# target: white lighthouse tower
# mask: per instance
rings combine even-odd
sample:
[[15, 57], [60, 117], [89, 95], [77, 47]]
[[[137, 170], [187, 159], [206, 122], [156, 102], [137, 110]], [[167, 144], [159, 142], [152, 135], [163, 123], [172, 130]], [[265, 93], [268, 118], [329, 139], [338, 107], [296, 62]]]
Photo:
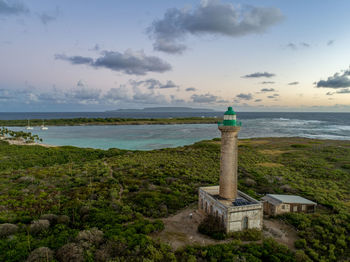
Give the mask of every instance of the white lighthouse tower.
[[221, 220], [225, 227], [227, 233], [251, 228], [262, 229], [263, 217], [263, 212], [262, 203], [247, 195], [237, 189], [238, 150], [238, 133], [242, 124], [236, 120], [236, 114], [230, 106], [225, 113], [223, 121], [218, 123], [218, 127], [221, 132], [221, 146], [220, 169], [220, 177], [219, 186], [203, 187], [199, 188], [199, 210], [204, 213], [216, 216]]

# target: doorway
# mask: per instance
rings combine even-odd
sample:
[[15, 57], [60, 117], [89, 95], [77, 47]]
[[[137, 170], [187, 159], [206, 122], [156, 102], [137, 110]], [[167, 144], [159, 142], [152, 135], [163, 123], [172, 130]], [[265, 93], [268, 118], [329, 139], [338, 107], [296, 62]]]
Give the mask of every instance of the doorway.
[[249, 229], [248, 228], [248, 217], [247, 216], [243, 218], [243, 230]]

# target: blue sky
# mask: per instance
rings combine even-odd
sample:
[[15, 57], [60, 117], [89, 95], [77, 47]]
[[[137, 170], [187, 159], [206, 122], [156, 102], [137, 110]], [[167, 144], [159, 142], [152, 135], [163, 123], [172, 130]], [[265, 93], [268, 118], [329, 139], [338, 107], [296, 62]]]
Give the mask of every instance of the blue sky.
[[222, 109], [231, 104], [239, 111], [350, 111], [350, 51], [350, 37], [348, 29], [350, 18], [347, 13], [350, 6], [350, 1], [300, 1], [232, 1], [217, 0], [197, 1], [172, 1], [168, 0], [128, 1], [54, 1], [34, 0], [20, 1], [0, 0], [0, 111], [99, 111], [122, 108], [140, 108], [154, 106], [186, 106]]

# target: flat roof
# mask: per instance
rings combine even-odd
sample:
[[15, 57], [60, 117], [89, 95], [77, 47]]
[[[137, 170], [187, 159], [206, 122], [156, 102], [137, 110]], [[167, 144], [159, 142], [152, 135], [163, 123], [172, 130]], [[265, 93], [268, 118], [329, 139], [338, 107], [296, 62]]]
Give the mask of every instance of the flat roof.
[[315, 205], [318, 204], [312, 201], [307, 199], [300, 196], [294, 195], [288, 195], [270, 194], [265, 195], [269, 197], [270, 197], [283, 203], [290, 203], [307, 204], [311, 204]]
[[219, 187], [218, 185], [216, 186], [200, 187], [199, 189], [209, 195], [216, 201], [222, 204], [227, 208], [231, 208], [242, 207], [246, 206], [247, 207], [258, 205], [261, 205], [261, 202], [238, 190], [237, 192], [237, 196], [236, 200], [238, 200], [236, 203], [231, 200], [223, 199], [219, 197]]

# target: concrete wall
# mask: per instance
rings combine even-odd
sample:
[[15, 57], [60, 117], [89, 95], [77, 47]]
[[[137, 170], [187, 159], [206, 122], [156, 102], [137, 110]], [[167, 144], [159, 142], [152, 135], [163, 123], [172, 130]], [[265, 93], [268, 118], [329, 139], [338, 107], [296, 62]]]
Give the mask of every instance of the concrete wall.
[[249, 210], [237, 212], [233, 212], [229, 213], [229, 221], [228, 223], [229, 227], [227, 231], [229, 232], [240, 231], [245, 229], [244, 226], [244, 219], [247, 218], [248, 225], [247, 229], [262, 229], [262, 209], [252, 209], [254, 210]]
[[240, 129], [239, 127], [227, 126], [220, 126], [219, 129], [221, 132], [221, 146], [220, 169], [220, 183], [219, 194], [222, 198], [231, 199], [235, 199], [237, 196], [237, 163], [238, 159], [237, 136]]
[[310, 213], [315, 211], [315, 205], [300, 204], [280, 203], [271, 203], [267, 201], [265, 202], [264, 203], [264, 214], [273, 216], [287, 213], [292, 212], [297, 212]]
[[203, 190], [200, 189], [199, 192], [198, 210], [206, 214], [211, 214], [220, 218], [224, 224], [226, 229], [227, 233], [231, 232], [244, 230], [245, 220], [247, 218], [247, 229], [257, 229], [261, 230], [263, 225], [263, 211], [262, 204], [256, 200], [256, 204], [241, 206], [226, 206], [221, 203]]

